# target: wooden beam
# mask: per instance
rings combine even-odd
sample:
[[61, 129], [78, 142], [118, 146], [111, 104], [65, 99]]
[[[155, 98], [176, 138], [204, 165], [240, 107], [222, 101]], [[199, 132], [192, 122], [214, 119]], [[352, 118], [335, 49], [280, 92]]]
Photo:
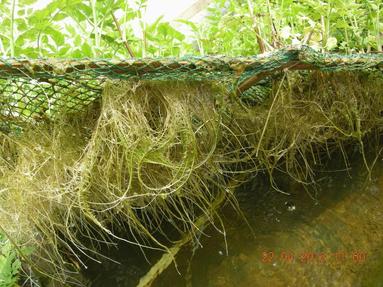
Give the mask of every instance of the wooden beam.
[[184, 19], [188, 20], [192, 18], [197, 14], [207, 7], [210, 4], [211, 0], [197, 0], [196, 2], [186, 9], [178, 16], [176, 18]]

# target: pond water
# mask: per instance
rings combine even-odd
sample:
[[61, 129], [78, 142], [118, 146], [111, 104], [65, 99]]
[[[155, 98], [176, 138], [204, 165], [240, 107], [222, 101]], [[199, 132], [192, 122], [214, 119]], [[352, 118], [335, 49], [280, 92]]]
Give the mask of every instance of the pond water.
[[[182, 249], [177, 258], [178, 270], [172, 265], [152, 284], [157, 287], [180, 286], [244, 287], [250, 286], [383, 286], [383, 162], [380, 156], [377, 160], [372, 175], [372, 179], [368, 181], [368, 173], [360, 157], [350, 159], [352, 168], [345, 169], [342, 160], [335, 158], [325, 171], [319, 171], [316, 185], [305, 188], [284, 176], [277, 177], [278, 186], [290, 196], [274, 191], [267, 180], [260, 175], [237, 191], [237, 199], [247, 222], [230, 205], [222, 209], [222, 218], [225, 226], [226, 238], [212, 228], [207, 228], [201, 236], [201, 246], [190, 245]], [[110, 263], [97, 266], [90, 266], [92, 281], [91, 286], [136, 286], [139, 279], [151, 266], [143, 257], [141, 252], [130, 247], [121, 245], [119, 250], [110, 251], [110, 255], [122, 263], [119, 265]], [[148, 260], [155, 263], [157, 254]]]

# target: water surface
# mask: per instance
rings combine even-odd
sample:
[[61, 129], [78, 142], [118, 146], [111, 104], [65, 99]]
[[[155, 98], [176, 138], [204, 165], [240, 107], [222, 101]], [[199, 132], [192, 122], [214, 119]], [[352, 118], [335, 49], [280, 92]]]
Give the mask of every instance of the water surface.
[[[285, 176], [277, 176], [277, 184], [287, 195], [275, 191], [270, 185], [266, 177], [258, 176], [237, 191], [239, 205], [248, 222], [229, 206], [223, 208], [222, 215], [226, 236], [221, 235], [213, 228], [207, 228], [200, 238], [201, 245], [189, 244], [177, 257], [178, 271], [173, 265], [157, 279], [153, 286], [161, 287], [180, 286], [244, 287], [249, 286], [383, 286], [383, 161], [379, 158], [374, 168], [371, 182], [360, 157], [352, 158], [352, 168], [347, 169], [336, 159], [327, 167], [327, 171], [318, 171], [317, 185], [304, 187]], [[121, 265], [110, 264], [98, 269], [98, 276], [93, 278], [93, 286], [135, 286], [139, 279], [149, 269], [150, 264], [142, 258], [142, 254], [129, 247], [120, 246], [120, 250], [113, 252], [112, 256], [121, 261]]]

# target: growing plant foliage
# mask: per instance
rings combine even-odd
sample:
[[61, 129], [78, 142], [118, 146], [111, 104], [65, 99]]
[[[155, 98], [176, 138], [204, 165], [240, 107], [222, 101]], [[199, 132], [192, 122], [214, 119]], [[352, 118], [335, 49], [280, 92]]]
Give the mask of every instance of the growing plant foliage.
[[[37, 0], [2, 0], [0, 7], [0, 53], [5, 56], [82, 58], [86, 57], [109, 58], [120, 57], [129, 58], [125, 43], [129, 44], [136, 57], [151, 56], [177, 56], [191, 54], [253, 55], [265, 51], [292, 44], [307, 44], [320, 49], [350, 52], [355, 51], [382, 51], [382, 35], [383, 25], [382, 14], [383, 4], [376, 0], [295, 1], [291, 0], [248, 0], [244, 1], [232, 0], [212, 0], [205, 19], [198, 23], [182, 19], [171, 23], [164, 21], [161, 16], [153, 23], [145, 23], [144, 16], [147, 4], [146, 0], [127, 1], [121, 0], [98, 1], [94, 0], [81, 1], [77, 0], [52, 0], [44, 8], [34, 9]], [[189, 27], [192, 35], [184, 35], [179, 31], [180, 25]], [[113, 19], [113, 15], [118, 15], [117, 22]], [[134, 33], [133, 26], [138, 26], [138, 30]]]

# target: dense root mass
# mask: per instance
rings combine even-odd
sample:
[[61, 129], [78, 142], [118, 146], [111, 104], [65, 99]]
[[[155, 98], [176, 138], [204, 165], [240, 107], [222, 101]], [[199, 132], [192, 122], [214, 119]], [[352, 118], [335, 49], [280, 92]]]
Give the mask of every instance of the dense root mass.
[[[324, 157], [336, 150], [343, 152], [347, 163], [347, 145], [356, 143], [362, 153], [368, 135], [381, 132], [383, 103], [382, 90], [383, 80], [373, 73], [342, 73], [330, 74], [315, 72], [309, 73], [287, 73], [273, 83], [268, 99], [259, 105], [248, 106], [234, 95], [210, 83], [158, 82], [141, 83], [117, 81], [106, 83], [101, 102], [95, 102], [82, 114], [65, 114], [53, 121], [28, 127], [23, 127], [22, 131], [0, 135], [0, 229], [19, 246], [35, 246], [34, 259], [36, 270], [60, 281], [70, 282], [73, 273], [88, 257], [98, 261], [102, 256], [98, 247], [99, 242], [114, 242], [124, 240], [141, 247], [167, 250], [169, 242], [164, 242], [164, 224], [173, 226], [181, 235], [187, 232], [196, 232], [195, 222], [200, 215], [207, 216], [212, 223], [216, 212], [214, 199], [224, 196], [233, 200], [230, 186], [241, 182], [258, 172], [269, 173], [271, 181], [273, 170], [281, 170], [303, 184], [312, 182], [316, 167]], [[275, 186], [276, 190], [283, 191], [281, 187]]]

